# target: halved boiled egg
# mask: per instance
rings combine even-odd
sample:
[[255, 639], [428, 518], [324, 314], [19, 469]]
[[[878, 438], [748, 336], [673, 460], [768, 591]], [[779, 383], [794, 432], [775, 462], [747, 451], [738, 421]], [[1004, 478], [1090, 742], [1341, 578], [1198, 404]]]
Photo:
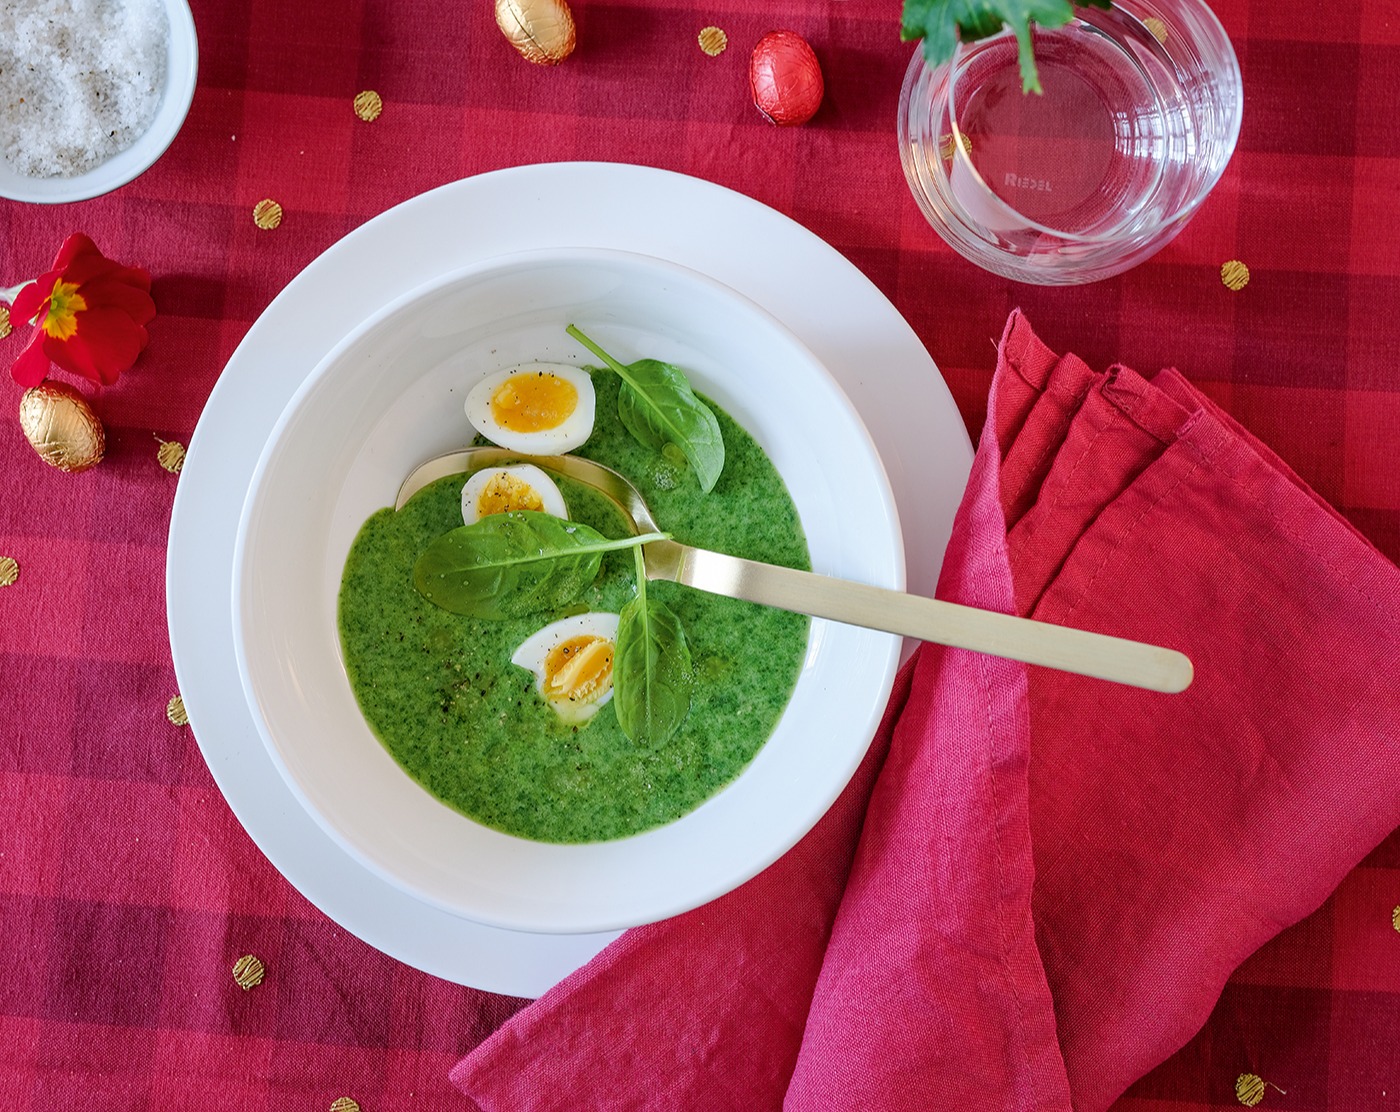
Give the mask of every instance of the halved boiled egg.
[[461, 505], [464, 524], [470, 525], [489, 515], [520, 510], [534, 510], [568, 520], [568, 512], [564, 499], [556, 484], [543, 470], [529, 463], [495, 468], [488, 468], [477, 471], [468, 478], [462, 490]]
[[582, 445], [594, 429], [595, 392], [588, 372], [566, 364], [532, 363], [509, 368], [489, 376], [472, 388], [465, 401], [466, 416], [478, 433], [503, 448], [533, 455], [562, 454]]
[[580, 724], [588, 720], [612, 698], [613, 662], [619, 617], [616, 613], [591, 612], [555, 621], [539, 630], [520, 645], [511, 658], [512, 663], [535, 673], [537, 692], [566, 724]]

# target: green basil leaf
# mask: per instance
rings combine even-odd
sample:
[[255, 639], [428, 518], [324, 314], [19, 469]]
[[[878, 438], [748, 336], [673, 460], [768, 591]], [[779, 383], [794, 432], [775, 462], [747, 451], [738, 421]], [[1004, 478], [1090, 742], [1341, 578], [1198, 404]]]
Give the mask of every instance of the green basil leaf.
[[716, 485], [724, 465], [725, 451], [721, 430], [713, 413], [693, 392], [683, 373], [673, 365], [646, 358], [628, 365], [618, 399], [618, 412], [622, 423], [639, 443], [660, 453], [668, 443], [678, 446], [695, 473], [702, 491], [708, 494]]
[[662, 601], [647, 596], [642, 579], [638, 596], [625, 605], [620, 613], [614, 659], [614, 707], [620, 727], [632, 741], [645, 744], [662, 744], [674, 734], [689, 712], [694, 682], [690, 652], [680, 620]]
[[587, 525], [566, 521], [538, 511], [516, 511], [488, 516], [470, 525], [463, 525], [435, 539], [417, 559], [413, 572], [414, 588], [429, 601], [451, 612], [487, 619], [503, 619], [558, 608], [574, 602], [599, 572], [603, 553], [660, 538], [660, 533], [610, 540]]
[[673, 364], [647, 358], [624, 366], [605, 352], [572, 324], [565, 330], [607, 364], [623, 381], [618, 400], [618, 413], [623, 424], [638, 443], [659, 453], [668, 444], [675, 444], [685, 456], [695, 474], [703, 492], [709, 493], [714, 487], [724, 467], [725, 451], [721, 430], [713, 411], [696, 396], [684, 372]]

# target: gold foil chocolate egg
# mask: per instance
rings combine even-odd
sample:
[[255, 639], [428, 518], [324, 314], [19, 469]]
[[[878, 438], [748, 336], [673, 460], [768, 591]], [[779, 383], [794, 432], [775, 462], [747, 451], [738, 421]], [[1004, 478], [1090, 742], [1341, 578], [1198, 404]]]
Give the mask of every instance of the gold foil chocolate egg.
[[755, 47], [750, 62], [750, 86], [755, 105], [770, 122], [779, 126], [796, 126], [806, 123], [817, 112], [824, 94], [824, 84], [819, 63], [810, 45], [799, 34], [786, 30], [777, 30], [764, 35]]
[[573, 51], [576, 39], [575, 26], [571, 11], [565, 0], [496, 0], [495, 9], [496, 22], [508, 41], [530, 62], [542, 65], [558, 65]]
[[86, 400], [77, 390], [66, 384], [47, 380], [25, 391], [20, 402], [19, 419], [24, 434], [43, 461], [65, 472], [76, 473], [92, 467], [102, 459], [105, 449], [105, 435], [103, 427]]

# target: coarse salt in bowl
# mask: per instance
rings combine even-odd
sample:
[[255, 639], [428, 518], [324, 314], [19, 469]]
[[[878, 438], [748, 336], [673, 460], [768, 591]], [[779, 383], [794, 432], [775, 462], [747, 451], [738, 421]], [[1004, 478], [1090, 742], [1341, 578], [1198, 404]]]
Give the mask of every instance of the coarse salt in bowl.
[[6, 35], [0, 39], [0, 197], [34, 203], [62, 203], [94, 198], [124, 185], [152, 166], [174, 140], [189, 110], [195, 89], [198, 51], [193, 17], [186, 0], [14, 0], [7, 8]]

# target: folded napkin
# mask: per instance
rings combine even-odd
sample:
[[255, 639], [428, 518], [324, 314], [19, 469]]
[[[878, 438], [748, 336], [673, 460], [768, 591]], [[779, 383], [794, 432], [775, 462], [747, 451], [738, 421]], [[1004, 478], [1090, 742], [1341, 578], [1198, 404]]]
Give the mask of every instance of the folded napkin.
[[980, 446], [941, 573], [941, 597], [1179, 648], [1193, 658], [1197, 678], [1185, 694], [1161, 695], [926, 644], [900, 673], [884, 722], [861, 769], [831, 811], [794, 850], [745, 886], [686, 915], [631, 931], [508, 1023], [452, 1069], [452, 1081], [482, 1109], [986, 1109], [1099, 1112], [1201, 1028], [1231, 971], [1264, 942], [1317, 907], [1352, 868], [1400, 823], [1400, 573], [1268, 451], [1171, 369], [1147, 379], [1120, 365], [1100, 374], [1072, 355], [1056, 357], [1014, 313], [1004, 333]]

